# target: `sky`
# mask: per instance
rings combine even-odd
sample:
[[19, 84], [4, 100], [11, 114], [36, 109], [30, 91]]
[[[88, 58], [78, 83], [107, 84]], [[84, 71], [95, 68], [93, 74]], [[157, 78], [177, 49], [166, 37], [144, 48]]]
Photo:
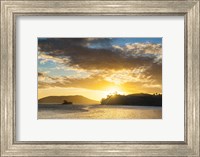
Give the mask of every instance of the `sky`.
[[48, 96], [58, 96], [77, 95], [81, 95], [91, 99], [100, 101], [103, 98], [110, 94], [116, 93], [125, 95], [137, 93], [162, 93], [162, 38], [38, 38], [38, 99]]

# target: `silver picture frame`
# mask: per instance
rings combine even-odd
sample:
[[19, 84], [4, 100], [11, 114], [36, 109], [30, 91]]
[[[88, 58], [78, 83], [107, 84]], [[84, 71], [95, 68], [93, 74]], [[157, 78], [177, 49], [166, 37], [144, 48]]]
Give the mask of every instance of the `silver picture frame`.
[[[199, 5], [199, 0], [178, 0], [174, 1], [162, 0], [158, 0], [154, 1], [150, 0], [127, 0], [123, 1], [103, 0], [97, 0], [57, 1], [51, 0], [47, 1], [31, 0], [23, 0], [19, 1], [13, 0], [1, 0], [1, 53], [1, 61], [0, 65], [1, 69], [1, 126], [1, 156], [75, 156], [157, 156], [176, 156], [199, 157], [199, 125], [199, 101], [200, 103], [199, 94], [199, 57], [200, 53], [199, 48], [199, 14], [200, 10]], [[144, 141], [140, 142], [135, 141], [131, 142], [126, 141], [122, 142], [88, 142], [64, 142], [54, 141], [50, 142], [40, 141], [41, 142], [31, 141], [26, 142], [20, 141], [16, 141], [16, 71], [16, 65], [15, 61], [16, 57], [16, 18], [19, 16], [37, 16], [43, 16], [49, 15], [54, 16], [72, 15], [91, 16], [96, 15], [103, 16], [107, 15], [114, 16], [118, 15], [133, 16], [140, 16], [144, 15], [151, 16], [184, 16], [185, 27], [185, 35], [184, 44], [185, 54], [184, 63], [185, 61], [184, 72], [185, 77], [184, 90], [185, 98], [184, 103], [185, 107], [184, 120], [185, 121], [184, 128], [184, 141], [180, 142], [168, 141], [170, 142], [148, 142]]]

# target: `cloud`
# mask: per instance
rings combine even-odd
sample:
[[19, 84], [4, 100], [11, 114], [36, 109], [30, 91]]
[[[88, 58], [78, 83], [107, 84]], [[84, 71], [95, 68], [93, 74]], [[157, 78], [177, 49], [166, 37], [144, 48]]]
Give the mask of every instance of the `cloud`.
[[132, 69], [141, 66], [148, 66], [157, 61], [159, 56], [157, 55], [161, 48], [160, 44], [141, 44], [127, 45], [122, 49], [110, 47], [106, 47], [104, 43], [110, 44], [110, 39], [96, 39], [94, 43], [99, 43], [105, 46], [95, 48], [88, 47], [89, 43], [91, 46], [92, 42], [85, 39], [74, 38], [68, 39], [63, 39], [49, 38], [51, 39], [39, 41], [40, 51], [54, 58], [61, 59], [63, 58], [63, 60], [67, 58], [66, 65], [76, 67], [83, 69], [102, 69], [106, 70], [111, 69], [119, 70], [124, 69]]
[[39, 52], [38, 57], [38, 62], [39, 60], [40, 64], [43, 64], [49, 61], [51, 61], [55, 63], [66, 64], [68, 61], [69, 60], [68, 57], [56, 57], [46, 54], [43, 52]]
[[146, 83], [140, 82], [127, 82], [122, 85], [121, 88], [125, 91], [129, 93], [162, 93], [162, 85], [160, 84], [154, 84], [156, 83], [149, 81], [151, 82]]
[[54, 78], [47, 75], [47, 73], [42, 72], [38, 72], [38, 84], [39, 88], [44, 87], [45, 88], [50, 86], [48, 85], [52, 85], [51, 84], [59, 82], [59, 78]]
[[132, 76], [133, 73], [129, 73], [129, 71], [120, 71], [122, 72], [117, 74], [113, 73], [110, 76], [109, 73], [95, 74], [86, 78], [77, 78], [62, 76], [64, 77], [51, 77], [46, 74], [37, 74], [39, 75], [38, 84], [39, 89], [42, 88], [51, 88], [56, 87], [69, 88], [73, 87], [74, 88], [82, 88], [94, 90], [106, 90], [112, 87], [118, 86], [129, 93], [142, 92], [147, 92], [152, 93], [156, 92], [161, 93], [162, 91], [161, 84], [159, 84], [153, 80], [149, 77], [142, 76], [144, 75], [142, 74], [138, 75], [138, 77], [135, 77], [135, 75]]
[[144, 43], [134, 43], [132, 44], [125, 44], [127, 45], [123, 47], [116, 45], [113, 46], [114, 48], [119, 50], [123, 52], [124, 52], [124, 54], [130, 57], [146, 57], [144, 56], [154, 58], [153, 62], [156, 63], [157, 63], [161, 64], [162, 62], [162, 45], [160, 44]]
[[39, 53], [38, 58], [41, 63], [45, 63], [48, 61], [56, 62], [67, 69], [72, 69], [78, 71], [82, 71], [89, 74], [82, 78], [77, 77], [51, 77], [47, 75], [43, 76], [40, 74], [37, 75], [42, 78], [46, 77], [45, 80], [39, 79], [39, 88], [56, 87], [72, 87], [94, 89], [104, 89], [109, 86], [113, 86], [117, 84], [124, 87], [128, 91], [132, 91], [131, 87], [139, 89], [143, 88], [149, 91], [153, 90], [157, 91], [161, 91], [162, 77], [162, 44], [144, 43], [130, 43], [123, 46], [119, 45], [112, 45], [112, 39], [108, 38], [48, 38], [44, 40], [38, 40]]
[[72, 87], [79, 88], [83, 88], [97, 90], [101, 90], [106, 88], [107, 87], [116, 85], [112, 82], [106, 81], [103, 77], [97, 74], [92, 76], [90, 76], [86, 78], [82, 78], [64, 77], [66, 76], [60, 77], [51, 77], [46, 74], [42, 73], [38, 73], [38, 88], [45, 88], [60, 87], [67, 88]]

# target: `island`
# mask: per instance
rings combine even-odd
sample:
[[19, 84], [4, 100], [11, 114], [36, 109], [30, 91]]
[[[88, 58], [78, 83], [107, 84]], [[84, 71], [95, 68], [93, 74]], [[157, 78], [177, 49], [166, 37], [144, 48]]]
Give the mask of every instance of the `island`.
[[102, 99], [101, 102], [102, 105], [119, 105], [136, 106], [162, 106], [162, 94], [156, 94], [158, 93], [152, 94], [147, 94], [143, 93], [137, 94], [121, 95], [116, 93], [115, 94], [109, 95], [105, 98]]

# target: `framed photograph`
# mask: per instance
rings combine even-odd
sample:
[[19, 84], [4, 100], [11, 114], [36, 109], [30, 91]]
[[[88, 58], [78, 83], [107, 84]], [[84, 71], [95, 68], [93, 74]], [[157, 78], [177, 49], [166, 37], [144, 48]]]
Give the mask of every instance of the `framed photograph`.
[[127, 1], [93, 1], [89, 0], [71, 1], [31, 1], [27, 0], [21, 1], [7, 1], [1, 0], [1, 140], [1, 156], [107, 156], [192, 156], [199, 157], [199, 49], [199, 1], [137, 1], [133, 0]]
[[146, 118], [150, 119], [157, 118], [157, 119], [162, 118], [162, 38], [38, 38], [38, 119], [60, 119], [70, 118], [87, 119], [139, 119]]

